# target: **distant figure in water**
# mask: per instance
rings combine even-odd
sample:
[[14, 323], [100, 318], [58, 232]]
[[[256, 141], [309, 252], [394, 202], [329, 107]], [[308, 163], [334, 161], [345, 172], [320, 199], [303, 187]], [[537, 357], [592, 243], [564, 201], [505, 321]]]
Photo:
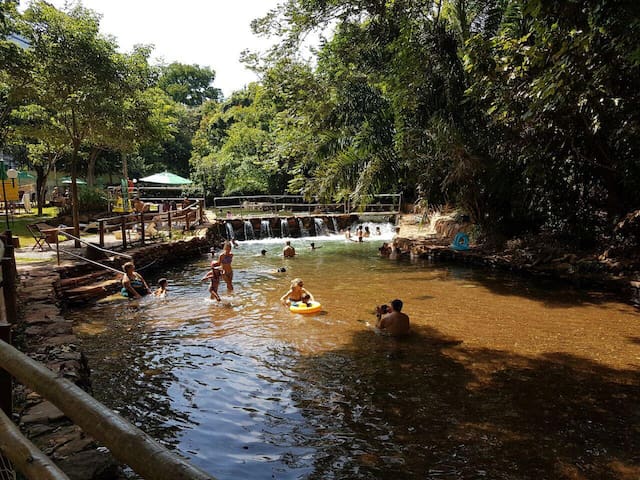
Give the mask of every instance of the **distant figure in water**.
[[303, 280], [299, 278], [296, 278], [291, 281], [291, 286], [289, 290], [281, 297], [280, 301], [285, 305], [289, 305], [293, 302], [298, 302], [303, 301], [303, 297], [306, 298], [305, 296], [308, 295], [308, 301], [311, 302], [315, 300], [312, 293], [303, 288], [304, 284]]
[[320, 246], [316, 246], [314, 242], [311, 242], [310, 245], [310, 249], [313, 250], [314, 250], [322, 247]]
[[364, 231], [364, 236], [365, 238], [369, 238], [371, 234], [370, 230], [368, 226], [365, 226]]
[[376, 234], [377, 236], [381, 235], [381, 230], [379, 226], [376, 226], [375, 232], [375, 236]]
[[390, 255], [392, 251], [392, 247], [386, 242], [385, 241], [379, 249], [380, 255], [383, 256], [390, 256]]
[[165, 297], [167, 293], [168, 281], [166, 278], [162, 278], [158, 280], [158, 288], [154, 291], [153, 296], [164, 298]]
[[400, 336], [407, 335], [410, 331], [410, 321], [408, 316], [401, 312], [404, 303], [399, 299], [395, 299], [388, 305], [386, 304], [376, 307], [376, 311], [377, 321], [376, 326], [380, 331], [381, 333], [392, 336]]
[[261, 251], [261, 255], [264, 256], [266, 256], [267, 251], [265, 250], [267, 249], [262, 249]]
[[283, 252], [283, 256], [286, 257], [293, 257], [296, 255], [295, 248], [292, 246], [290, 241], [286, 241], [285, 248], [284, 246]]
[[364, 233], [362, 225], [359, 225], [357, 228], [357, 236], [358, 242], [363, 242]]

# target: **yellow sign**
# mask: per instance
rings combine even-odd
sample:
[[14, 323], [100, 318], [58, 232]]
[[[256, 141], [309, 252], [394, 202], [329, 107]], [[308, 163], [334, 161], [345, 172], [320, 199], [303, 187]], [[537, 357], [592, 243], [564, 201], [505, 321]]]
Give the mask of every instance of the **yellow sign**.
[[6, 201], [19, 201], [18, 182], [16, 178], [12, 180], [4, 180], [2, 188], [0, 188], [0, 201], [5, 202], [5, 192], [6, 194]]

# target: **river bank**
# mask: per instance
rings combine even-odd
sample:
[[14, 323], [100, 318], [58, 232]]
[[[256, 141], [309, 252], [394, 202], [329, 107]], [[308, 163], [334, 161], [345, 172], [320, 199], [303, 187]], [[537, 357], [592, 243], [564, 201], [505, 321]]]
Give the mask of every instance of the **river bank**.
[[400, 231], [394, 242], [400, 256], [474, 265], [508, 271], [520, 275], [547, 278], [567, 283], [580, 288], [594, 288], [618, 294], [624, 300], [640, 307], [640, 259], [632, 256], [624, 257], [614, 256], [611, 251], [597, 252], [569, 251], [564, 247], [540, 237], [534, 240], [524, 240], [518, 239], [509, 241], [501, 248], [471, 242], [469, 250], [455, 250], [450, 248], [451, 240], [455, 234], [468, 228], [468, 224], [452, 222], [439, 228], [439, 232], [432, 231], [420, 216], [405, 214], [400, 217], [398, 223]]

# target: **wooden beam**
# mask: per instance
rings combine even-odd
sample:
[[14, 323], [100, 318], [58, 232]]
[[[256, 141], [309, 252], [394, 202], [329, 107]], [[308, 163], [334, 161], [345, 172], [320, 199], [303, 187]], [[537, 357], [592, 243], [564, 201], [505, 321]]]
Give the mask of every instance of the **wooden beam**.
[[0, 450], [4, 456], [10, 460], [13, 464], [15, 469], [29, 479], [34, 480], [69, 480], [68, 476], [61, 470], [45, 455], [32, 443], [27, 439], [4, 413], [0, 411]]

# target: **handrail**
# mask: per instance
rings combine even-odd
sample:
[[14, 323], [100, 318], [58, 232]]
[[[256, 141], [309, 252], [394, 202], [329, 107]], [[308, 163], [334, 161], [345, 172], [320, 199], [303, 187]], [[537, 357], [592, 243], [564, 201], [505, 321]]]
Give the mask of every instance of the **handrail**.
[[189, 463], [165, 448], [148, 435], [102, 404], [67, 379], [59, 377], [53, 372], [5, 342], [0, 342], [0, 365], [14, 377], [49, 400], [67, 416], [85, 431], [109, 448], [116, 458], [130, 466], [134, 471], [143, 477], [156, 480], [213, 480], [212, 476]]
[[60, 231], [61, 234], [66, 236], [71, 239], [76, 240], [90, 247], [103, 252], [118, 256], [121, 256], [130, 259], [134, 258], [130, 255], [123, 253], [102, 248], [96, 245], [81, 238], [75, 236], [67, 232]]
[[40, 480], [69, 480], [69, 477], [60, 469], [30, 441], [29, 441], [2, 410], [0, 410], [0, 450], [26, 478], [36, 478]]
[[[58, 266], [60, 263], [60, 251], [70, 256], [80, 259], [84, 261], [101, 267], [108, 270], [121, 274], [121, 271], [112, 267], [90, 259], [71, 251], [65, 249], [61, 249], [56, 235], [56, 253]], [[102, 248], [73, 235], [63, 230], [59, 230], [59, 233], [69, 238], [84, 244], [90, 247], [103, 252], [124, 257], [130, 260], [134, 258], [130, 255]]]

